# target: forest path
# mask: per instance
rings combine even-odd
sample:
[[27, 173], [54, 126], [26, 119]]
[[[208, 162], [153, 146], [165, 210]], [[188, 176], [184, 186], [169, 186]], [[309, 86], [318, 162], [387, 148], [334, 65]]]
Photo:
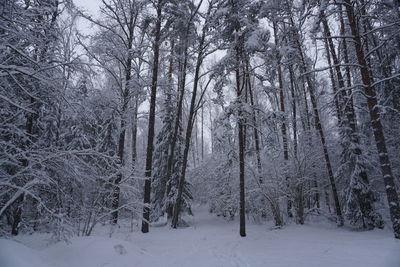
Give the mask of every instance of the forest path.
[[287, 225], [282, 229], [274, 230], [267, 225], [259, 225], [247, 222], [247, 237], [243, 238], [239, 236], [239, 228], [238, 221], [228, 221], [209, 213], [206, 207], [194, 207], [194, 216], [189, 221], [190, 227], [175, 229], [171, 229], [169, 225], [161, 227], [151, 227], [149, 233], [143, 234], [138, 231], [131, 233], [127, 227], [122, 227], [109, 238], [106, 233], [106, 227], [89, 237], [74, 237], [69, 244], [61, 242], [47, 246], [43, 246], [44, 237], [39, 235], [21, 236], [18, 243], [14, 241], [0, 239], [0, 267], [9, 267], [122, 267], [145, 266], [153, 267], [184, 266], [191, 267], [236, 266], [245, 267], [249, 266], [286, 267], [391, 267], [400, 266], [400, 241], [393, 238], [390, 230], [380, 230], [365, 232], [357, 232], [346, 229], [339, 229], [335, 226], [327, 224], [295, 225]]

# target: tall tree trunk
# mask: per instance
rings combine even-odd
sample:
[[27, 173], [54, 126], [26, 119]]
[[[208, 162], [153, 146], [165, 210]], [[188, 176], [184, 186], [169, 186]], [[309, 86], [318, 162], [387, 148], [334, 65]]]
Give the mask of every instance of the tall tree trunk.
[[[364, 228], [372, 229], [376, 226], [380, 227], [382, 224], [380, 217], [375, 211], [373, 205], [374, 196], [369, 185], [369, 181], [367, 173], [363, 163], [359, 159], [363, 153], [360, 146], [360, 142], [357, 130], [355, 113], [349, 100], [350, 100], [345, 88], [345, 82], [340, 67], [340, 63], [336, 53], [328, 23], [323, 12], [322, 13], [322, 23], [329, 47], [327, 53], [332, 55], [332, 57], [338, 81], [339, 88], [342, 98], [340, 103], [344, 111], [344, 119], [340, 127], [343, 127], [342, 132], [347, 135], [354, 148], [350, 150], [350, 153], [354, 153], [355, 169], [353, 172], [359, 172], [357, 177], [353, 177], [357, 180], [355, 185], [351, 189], [357, 199], [363, 218], [364, 224]], [[350, 128], [350, 132], [346, 129]]]
[[[254, 139], [255, 145], [257, 165], [258, 181], [261, 190], [264, 190], [264, 184], [262, 172], [261, 152], [260, 143], [259, 128], [257, 118], [257, 114], [254, 109], [252, 113], [254, 127], [253, 128]], [[267, 196], [267, 193], [263, 192], [265, 199], [269, 202], [274, 219], [275, 223], [275, 226], [280, 227], [283, 225], [281, 214], [278, 201], [274, 201], [270, 196]], [[247, 76], [246, 80], [250, 98], [250, 104], [255, 107], [254, 97], [250, 77], [249, 68], [249, 64], [246, 60], [246, 76]], [[264, 218], [266, 216], [263, 214]], [[265, 204], [265, 201], [262, 202]]]
[[[281, 64], [281, 55], [278, 55], [277, 62], [278, 83], [279, 87], [279, 102], [278, 106], [283, 117], [281, 128], [283, 148], [284, 162], [284, 167], [283, 167], [288, 190], [288, 195], [290, 195], [290, 187], [291, 189], [290, 182], [290, 178], [288, 174], [288, 162], [289, 158], [288, 145], [288, 139], [286, 123], [285, 103], [284, 94], [282, 71]], [[293, 217], [292, 211], [291, 211], [293, 204], [290, 196], [287, 199], [287, 213], [289, 217]], [[274, 36], [275, 42], [275, 46], [278, 47], [280, 46], [278, 38], [277, 27], [276, 23], [274, 21], [273, 26]]]
[[135, 97], [134, 109], [132, 119], [132, 170], [135, 170], [135, 168], [137, 157], [137, 136], [138, 118], [138, 106], [139, 104], [138, 97]]
[[[244, 124], [245, 124], [243, 117], [242, 119], [243, 114], [242, 107], [239, 107], [238, 114], [238, 130], [239, 152], [239, 172], [240, 194], [240, 236], [244, 237], [246, 236], [245, 205], [245, 179], [244, 181], [245, 173], [245, 128]], [[240, 56], [241, 52], [238, 44], [236, 50], [236, 71], [235, 69], [236, 83], [237, 97], [239, 102], [242, 103], [243, 99], [242, 93], [243, 89], [240, 83]]]
[[[258, 178], [261, 185], [263, 182], [262, 172], [262, 168], [260, 146], [260, 140], [258, 130], [259, 132], [256, 112], [253, 108], [252, 114], [253, 120], [253, 130], [255, 146], [256, 154], [257, 167], [258, 173]], [[246, 63], [246, 73], [247, 79], [246, 77], [247, 86], [250, 98], [250, 103], [254, 109], [255, 106], [253, 92], [250, 79], [249, 67], [249, 63], [247, 61]]]
[[[203, 62], [204, 56], [204, 45], [207, 31], [207, 27], [203, 26], [202, 35], [199, 44], [198, 49], [198, 53], [196, 63], [193, 88], [191, 100], [189, 109], [189, 113], [186, 130], [185, 137], [185, 144], [182, 162], [182, 167], [178, 183], [178, 189], [176, 201], [173, 210], [173, 214], [171, 226], [173, 228], [177, 228], [180, 212], [181, 211], [182, 197], [188, 160], [190, 147], [192, 133], [196, 115], [196, 102], [198, 86], [200, 75], [200, 70]], [[210, 6], [208, 12], [211, 12]]]
[[[171, 189], [171, 181], [174, 164], [174, 159], [176, 159], [175, 149], [180, 132], [181, 120], [183, 112], [183, 105], [185, 88], [186, 78], [186, 72], [188, 56], [187, 49], [188, 51], [187, 42], [185, 42], [185, 47], [183, 52], [183, 62], [180, 62], [180, 66], [179, 77], [178, 92], [179, 94], [177, 108], [177, 113], [175, 119], [174, 130], [171, 141], [169, 151], [167, 166], [167, 170], [166, 177], [167, 185], [166, 195], [168, 196]], [[167, 208], [168, 217], [172, 216], [172, 205]], [[179, 57], [182, 58], [182, 55]]]
[[[121, 114], [120, 131], [118, 143], [118, 156], [120, 163], [120, 170], [114, 182], [114, 186], [112, 203], [112, 207], [113, 211], [111, 215], [112, 217], [112, 223], [116, 224], [118, 220], [118, 211], [119, 205], [120, 189], [119, 184], [121, 183], [123, 176], [122, 172], [125, 164], [124, 161], [125, 136], [126, 132], [127, 121], [127, 112], [130, 100], [130, 85], [131, 77], [132, 61], [132, 57], [128, 52], [125, 68], [125, 86], [122, 97], [122, 107]], [[134, 17], [131, 15], [128, 26], [129, 32], [127, 43], [127, 48], [132, 50], [133, 39], [134, 21]]]
[[148, 124], [147, 146], [146, 155], [146, 159], [145, 176], [146, 178], [144, 186], [144, 200], [143, 217], [141, 231], [145, 233], [149, 232], [150, 207], [151, 186], [152, 160], [153, 152], [154, 148], [153, 143], [154, 138], [155, 118], [156, 101], [157, 87], [158, 78], [159, 58], [159, 54], [161, 31], [161, 24], [162, 0], [158, 0], [157, 5], [157, 18], [155, 28], [155, 37], [153, 47], [153, 55], [152, 78], [151, 89], [150, 108]]
[[[244, 237], [246, 236], [245, 221], [245, 183], [244, 179], [245, 173], [245, 135], [244, 122], [241, 121], [242, 111], [239, 111], [238, 114], [239, 119], [238, 126], [239, 149], [239, 153], [240, 183], [240, 236]], [[241, 97], [241, 94], [239, 92], [238, 97]], [[240, 85], [240, 82], [236, 84]]]
[[387, 151], [385, 138], [380, 118], [380, 112], [378, 104], [376, 92], [374, 88], [362, 46], [361, 38], [355, 16], [353, 4], [351, 0], [345, 0], [345, 7], [352, 35], [353, 35], [354, 45], [358, 62], [360, 69], [364, 92], [367, 98], [367, 103], [371, 119], [371, 123], [379, 158], [389, 206], [390, 215], [393, 226], [394, 236], [400, 240], [400, 208], [399, 201], [394, 182], [389, 156]]
[[[39, 40], [44, 41], [44, 45], [42, 47], [34, 49], [34, 55], [36, 62], [43, 63], [46, 59], [46, 55], [51, 45], [51, 43], [54, 39], [49, 37], [53, 32], [57, 19], [60, 14], [58, 10], [59, 2], [55, 0], [50, 7], [53, 10], [51, 14], [51, 20], [48, 28], [44, 36], [39, 32], [33, 35]], [[27, 120], [25, 126], [28, 141], [23, 144], [25, 150], [31, 142], [32, 143], [36, 141], [36, 137], [34, 134], [34, 125], [39, 117], [39, 105], [36, 100], [32, 97], [30, 97], [30, 103], [32, 108], [35, 109], [35, 113], [29, 113], [27, 116]], [[25, 191], [14, 201], [15, 207], [12, 213], [13, 220], [12, 224], [11, 235], [18, 235], [21, 224], [22, 218], [22, 211], [23, 203], [25, 199]], [[27, 158], [21, 160], [21, 165], [24, 167], [28, 167], [29, 163]], [[37, 18], [38, 24], [45, 23], [42, 15], [38, 15]], [[35, 91], [38, 92], [40, 87], [38, 83], [34, 81], [33, 86]], [[38, 8], [49, 8], [46, 3], [39, 3]]]
[[297, 158], [298, 154], [298, 148], [297, 119], [297, 107], [296, 100], [294, 75], [292, 66], [289, 66], [289, 73], [291, 88], [292, 108], [292, 117], [293, 137], [293, 141], [294, 157]]
[[339, 126], [342, 123], [341, 114], [338, 98], [339, 98], [337, 84], [334, 77], [334, 73], [332, 68], [331, 59], [329, 51], [328, 40], [326, 39], [325, 38], [324, 43], [326, 52], [326, 56], [329, 69], [329, 76], [331, 83], [333, 94], [336, 111], [336, 114], [338, 121]]
[[112, 203], [112, 207], [113, 211], [111, 215], [112, 217], [112, 224], [116, 224], [118, 220], [118, 211], [119, 205], [120, 189], [119, 184], [121, 183], [123, 175], [124, 161], [125, 134], [126, 132], [126, 114], [129, 103], [129, 91], [128, 84], [130, 80], [131, 73], [130, 72], [131, 61], [132, 60], [128, 59], [126, 74], [126, 87], [124, 91], [123, 98], [123, 106], [121, 111], [122, 117], [121, 115], [120, 130], [118, 145], [118, 156], [120, 163], [120, 169], [114, 182], [113, 198]]
[[[21, 225], [22, 215], [22, 210], [23, 204], [25, 197], [25, 193], [21, 193], [21, 195], [14, 201], [15, 208], [12, 212], [12, 225], [11, 234], [15, 236], [18, 235], [20, 226]], [[25, 150], [29, 145], [29, 143], [33, 141], [34, 135], [34, 124], [38, 117], [37, 113], [38, 111], [37, 110], [34, 114], [30, 112], [27, 116], [27, 118], [25, 126], [27, 136], [29, 141], [28, 140], [24, 146]], [[24, 167], [27, 167], [29, 163], [27, 159], [22, 159], [20, 164]], [[30, 103], [32, 107], [35, 107], [35, 99], [32, 97], [30, 97]]]
[[[174, 60], [175, 52], [174, 53], [175, 47], [175, 39], [171, 37], [170, 54], [170, 58], [167, 77], [168, 78], [167, 97], [167, 103], [172, 103], [173, 81]], [[171, 164], [169, 164], [170, 159], [172, 152], [172, 143], [174, 143], [175, 142], [171, 142], [166, 152], [165, 151], [167, 158], [167, 173], [164, 178], [165, 180], [165, 186], [164, 199], [168, 199], [169, 194], [171, 187], [170, 178], [170, 174], [168, 174], [172, 172], [172, 157], [171, 160]], [[167, 220], [171, 219], [172, 217], [172, 212], [173, 206], [171, 205], [166, 206]]]
[[[295, 39], [299, 53], [301, 62], [300, 63], [300, 67], [304, 74], [306, 79], [307, 84], [314, 115], [314, 123], [316, 128], [319, 135], [323, 150], [324, 157], [328, 173], [330, 183], [334, 200], [338, 226], [343, 226], [344, 222], [338, 195], [336, 187], [336, 183], [334, 178], [333, 171], [329, 154], [326, 142], [324, 130], [323, 130], [320, 118], [319, 111], [315, 94], [314, 84], [311, 78], [311, 76], [308, 72], [309, 70], [305, 61], [303, 49], [297, 36]], [[294, 25], [293, 21], [290, 22]]]
[[209, 113], [210, 127], [210, 131], [211, 139], [210, 137], [211, 145], [211, 154], [215, 153], [214, 152], [214, 133], [213, 135], [214, 129], [214, 123], [212, 113], [212, 107], [210, 103], [209, 106]]
[[[345, 65], [345, 71], [346, 75], [347, 87], [351, 88], [351, 73], [349, 64], [350, 62], [348, 52], [347, 41], [344, 37], [342, 41], [343, 57]], [[340, 30], [340, 34], [341, 36], [345, 36], [346, 31], [345, 24], [344, 20], [343, 15], [342, 5], [339, 5], [339, 12]], [[351, 92], [347, 94], [351, 97], [351, 101], [352, 99]], [[351, 103], [352, 105], [352, 100]]]
[[201, 159], [204, 160], [204, 104], [201, 109]]

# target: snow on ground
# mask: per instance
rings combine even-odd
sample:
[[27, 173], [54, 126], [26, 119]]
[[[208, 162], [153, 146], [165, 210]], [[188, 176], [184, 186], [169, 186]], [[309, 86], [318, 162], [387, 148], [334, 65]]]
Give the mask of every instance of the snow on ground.
[[389, 230], [380, 230], [364, 232], [358, 232], [347, 229], [338, 229], [334, 225], [316, 224], [300, 226], [296, 225], [289, 225], [281, 229], [273, 230], [266, 225], [259, 225], [248, 223], [247, 237], [243, 238], [239, 237], [237, 221], [227, 222], [221, 218], [207, 212], [206, 207], [195, 208], [195, 216], [191, 222], [191, 227], [174, 230], [168, 226], [151, 228], [149, 234], [142, 234], [138, 232], [131, 233], [127, 230], [122, 228], [115, 232], [112, 238], [102, 235], [72, 238], [70, 245], [62, 242], [46, 246], [45, 240], [48, 236], [35, 234], [18, 237], [17, 241], [0, 239], [0, 267], [93, 267], [174, 266], [244, 266], [293, 267], [329, 267], [333, 266], [350, 267], [400, 267], [400, 241], [394, 239]]

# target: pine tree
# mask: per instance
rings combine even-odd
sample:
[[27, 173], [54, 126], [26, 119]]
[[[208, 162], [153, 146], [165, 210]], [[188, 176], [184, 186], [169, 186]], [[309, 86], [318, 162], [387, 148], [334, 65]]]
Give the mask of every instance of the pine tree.
[[387, 151], [385, 137], [380, 117], [380, 111], [378, 106], [376, 90], [373, 84], [372, 79], [361, 42], [359, 26], [356, 20], [355, 13], [352, 1], [346, 0], [345, 3], [345, 7], [353, 40], [354, 40], [354, 46], [362, 79], [364, 92], [367, 97], [367, 102], [371, 120], [371, 124], [379, 157], [380, 164], [386, 191], [395, 238], [400, 238], [400, 206], [392, 172], [389, 156]]

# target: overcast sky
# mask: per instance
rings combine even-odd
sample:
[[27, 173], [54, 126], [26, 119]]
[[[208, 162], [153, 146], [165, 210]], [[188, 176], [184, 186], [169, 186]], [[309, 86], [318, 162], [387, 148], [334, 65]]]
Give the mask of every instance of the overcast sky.
[[92, 14], [96, 14], [98, 10], [99, 6], [101, 2], [101, 0], [73, 0], [76, 6], [85, 8], [88, 11]]
[[[73, 1], [77, 7], [85, 9], [90, 15], [92, 15], [96, 16], [98, 13], [99, 8], [101, 1], [102, 0], [73, 0]], [[90, 23], [87, 21], [83, 19], [80, 19], [78, 23], [78, 28], [86, 34], [88, 34], [90, 31]]]

